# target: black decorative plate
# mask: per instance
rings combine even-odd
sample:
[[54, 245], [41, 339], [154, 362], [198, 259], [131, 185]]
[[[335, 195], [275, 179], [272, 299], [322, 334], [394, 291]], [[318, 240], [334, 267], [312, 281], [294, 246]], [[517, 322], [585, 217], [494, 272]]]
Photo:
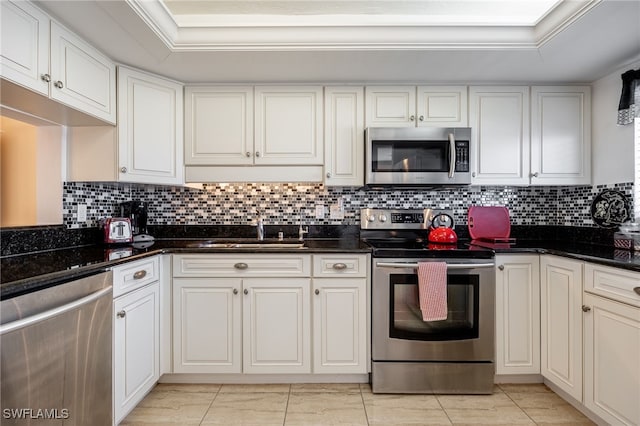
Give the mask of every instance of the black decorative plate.
[[602, 190], [594, 199], [591, 206], [591, 216], [594, 222], [599, 226], [606, 228], [614, 228], [618, 226], [622, 223], [630, 219], [630, 206], [629, 201], [626, 196], [622, 192], [614, 190]]

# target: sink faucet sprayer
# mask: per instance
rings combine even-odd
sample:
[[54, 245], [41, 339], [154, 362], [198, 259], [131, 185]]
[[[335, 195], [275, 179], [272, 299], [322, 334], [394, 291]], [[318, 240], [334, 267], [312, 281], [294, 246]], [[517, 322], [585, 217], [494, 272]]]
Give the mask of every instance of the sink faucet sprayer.
[[256, 210], [257, 216], [256, 222], [257, 232], [257, 238], [260, 242], [264, 240], [264, 224], [262, 216], [261, 217], [260, 211]]

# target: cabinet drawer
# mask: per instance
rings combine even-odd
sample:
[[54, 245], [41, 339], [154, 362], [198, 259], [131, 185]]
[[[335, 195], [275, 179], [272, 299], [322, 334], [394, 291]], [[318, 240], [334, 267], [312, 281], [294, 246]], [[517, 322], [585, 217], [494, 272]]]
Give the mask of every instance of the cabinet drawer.
[[173, 277], [250, 277], [254, 276], [267, 277], [288, 277], [311, 276], [311, 255], [290, 255], [286, 254], [266, 255], [225, 254], [219, 255], [173, 255]]
[[339, 275], [347, 275], [353, 277], [366, 277], [367, 273], [367, 255], [348, 255], [337, 253], [339, 254], [313, 255], [313, 273], [314, 277], [332, 276]]
[[113, 294], [114, 298], [143, 286], [154, 281], [159, 280], [159, 256], [128, 263], [113, 268]]
[[585, 280], [584, 287], [585, 291], [600, 295], [611, 299], [636, 306], [640, 306], [640, 273], [616, 268], [597, 265], [587, 263], [585, 266]]

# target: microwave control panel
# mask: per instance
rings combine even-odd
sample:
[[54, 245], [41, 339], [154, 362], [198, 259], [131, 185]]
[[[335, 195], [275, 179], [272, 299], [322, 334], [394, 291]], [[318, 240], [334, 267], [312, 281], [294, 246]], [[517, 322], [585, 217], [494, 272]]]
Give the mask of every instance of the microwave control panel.
[[470, 160], [469, 145], [469, 141], [455, 141], [456, 158], [455, 171], [458, 172], [469, 172], [470, 168]]

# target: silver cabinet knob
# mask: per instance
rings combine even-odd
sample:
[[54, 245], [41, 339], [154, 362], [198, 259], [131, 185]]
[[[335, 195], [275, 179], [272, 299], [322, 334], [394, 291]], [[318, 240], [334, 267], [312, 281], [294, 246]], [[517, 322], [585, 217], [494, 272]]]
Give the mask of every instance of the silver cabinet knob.
[[234, 288], [233, 290], [233, 294], [236, 295], [238, 294], [238, 289]]
[[415, 115], [411, 115], [409, 118], [411, 122], [415, 121]]
[[250, 152], [246, 152], [245, 155], [247, 157], [251, 157], [251, 153]]
[[118, 312], [117, 315], [118, 318], [124, 318], [126, 315], [126, 311], [122, 310]]
[[419, 121], [423, 122], [424, 120], [424, 116], [422, 115], [419, 116]]
[[638, 287], [633, 288], [633, 290], [636, 294], [640, 295], [640, 286]]
[[125, 167], [121, 167], [120, 172], [123, 173], [127, 173], [127, 168]]
[[240, 270], [244, 270], [248, 269], [248, 264], [243, 262], [239, 262], [239, 263], [234, 264], [234, 268]]
[[64, 86], [62, 81], [59, 80], [54, 83], [54, 86], [59, 89], [62, 89]]
[[474, 177], [476, 177], [476, 172], [472, 172], [472, 177], [476, 178]]
[[248, 289], [244, 289], [243, 293], [246, 295], [248, 295], [249, 292]]
[[320, 293], [320, 290], [318, 289], [317, 289], [313, 292], [317, 295], [321, 294]]
[[535, 177], [537, 178], [539, 174], [538, 172], [533, 172], [535, 173], [531, 173], [530, 176], [531, 177]]
[[48, 74], [42, 74], [41, 76], [41, 80], [42, 80], [48, 83], [49, 82], [51, 81], [51, 76]]
[[590, 312], [591, 310], [592, 309], [588, 306], [584, 305], [582, 305], [582, 311], [586, 313], [586, 312]]
[[147, 275], [147, 271], [145, 270], [142, 270], [135, 272], [133, 275], [134, 280], [138, 280], [143, 278]]
[[326, 175], [327, 178], [331, 178], [331, 173], [329, 172], [327, 172]]
[[498, 268], [501, 272], [502, 271], [504, 270], [504, 265], [499, 265]]
[[261, 155], [259, 151], [256, 151], [255, 155], [256, 157], [260, 157]]

